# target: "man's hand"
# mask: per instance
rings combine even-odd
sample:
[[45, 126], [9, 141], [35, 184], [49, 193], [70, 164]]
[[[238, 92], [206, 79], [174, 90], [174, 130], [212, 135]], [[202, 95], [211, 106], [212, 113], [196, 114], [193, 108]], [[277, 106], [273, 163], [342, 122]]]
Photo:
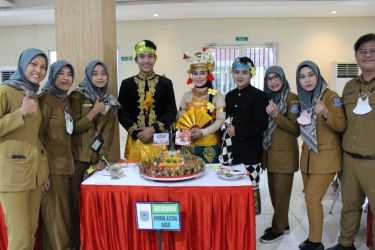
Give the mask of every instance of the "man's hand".
[[152, 141], [153, 135], [155, 132], [155, 131], [154, 127], [150, 126], [151, 127], [143, 127], [136, 129], [139, 131], [137, 135], [137, 139], [141, 140], [143, 143], [147, 143]]
[[49, 176], [46, 181], [43, 183], [42, 190], [44, 192], [48, 192], [50, 189], [50, 181]]
[[227, 133], [228, 133], [230, 137], [234, 137], [235, 135], [235, 127], [232, 125], [231, 125], [227, 127]]

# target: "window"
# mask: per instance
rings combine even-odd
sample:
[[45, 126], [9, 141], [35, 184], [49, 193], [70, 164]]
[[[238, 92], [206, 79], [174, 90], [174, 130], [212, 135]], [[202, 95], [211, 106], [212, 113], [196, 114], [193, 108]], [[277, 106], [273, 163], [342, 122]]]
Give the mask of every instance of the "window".
[[213, 83], [215, 88], [219, 90], [224, 94], [235, 88], [235, 85], [232, 78], [231, 72], [233, 60], [237, 57], [241, 57], [246, 56], [252, 59], [255, 65], [256, 75], [252, 78], [251, 83], [253, 86], [262, 90], [263, 89], [264, 73], [268, 67], [277, 64], [277, 44], [265, 44], [263, 45], [252, 45], [214, 46], [210, 46], [210, 48], [213, 52], [215, 59], [215, 69], [213, 73], [216, 80]]
[[56, 60], [57, 62], [57, 54], [56, 50], [48, 50], [48, 56], [50, 65], [54, 63]]

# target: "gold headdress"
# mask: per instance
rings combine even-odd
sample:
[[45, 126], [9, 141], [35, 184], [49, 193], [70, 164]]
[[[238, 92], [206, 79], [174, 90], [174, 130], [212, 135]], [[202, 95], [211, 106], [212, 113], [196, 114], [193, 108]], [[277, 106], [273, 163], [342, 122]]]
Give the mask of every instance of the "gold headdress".
[[212, 74], [214, 70], [215, 66], [214, 56], [208, 47], [204, 47], [203, 46], [202, 51], [198, 52], [191, 56], [190, 56], [186, 53], [184, 53], [183, 58], [185, 60], [190, 64], [190, 69], [186, 72], [188, 72], [189, 76], [187, 83], [187, 84], [191, 84], [192, 82], [191, 75], [192, 71], [199, 69], [207, 70], [209, 74], [207, 78], [207, 80], [212, 81], [215, 79]]

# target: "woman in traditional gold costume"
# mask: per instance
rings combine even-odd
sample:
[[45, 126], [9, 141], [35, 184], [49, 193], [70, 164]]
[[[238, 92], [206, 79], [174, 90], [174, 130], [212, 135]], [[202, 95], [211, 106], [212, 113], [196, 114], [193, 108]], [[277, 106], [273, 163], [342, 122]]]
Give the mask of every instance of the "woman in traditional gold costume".
[[184, 54], [184, 59], [191, 65], [188, 71], [189, 77], [187, 83], [189, 84], [193, 83], [194, 87], [189, 91], [184, 94], [179, 107], [179, 119], [176, 128], [183, 130], [189, 130], [191, 134], [192, 144], [188, 148], [193, 154], [202, 158], [207, 163], [211, 163], [218, 162], [218, 157], [220, 153], [220, 139], [218, 132], [225, 118], [225, 98], [219, 91], [213, 88], [212, 82], [214, 78], [212, 74], [215, 65], [213, 56], [208, 48], [203, 48], [202, 51], [198, 52], [191, 56]]

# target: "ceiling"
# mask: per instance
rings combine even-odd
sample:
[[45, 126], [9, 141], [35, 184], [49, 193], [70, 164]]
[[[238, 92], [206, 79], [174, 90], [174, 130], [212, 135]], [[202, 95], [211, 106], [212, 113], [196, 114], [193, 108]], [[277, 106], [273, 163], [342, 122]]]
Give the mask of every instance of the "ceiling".
[[[311, 0], [281, 0], [277, 1], [267, 0], [235, 0], [231, 1], [213, 0], [162, 0], [156, 1], [144, 0], [116, 0], [116, 17], [118, 21], [129, 20], [154, 20], [177, 19], [206, 18], [237, 18], [260, 17], [370, 17], [375, 17], [375, 0], [335, 0], [331, 1], [321, 0], [309, 1]], [[54, 19], [53, 0], [0, 0], [0, 26], [26, 25], [39, 24], [54, 24]], [[334, 10], [338, 12], [335, 15], [330, 13]], [[156, 13], [160, 15], [157, 17], [152, 15]]]

